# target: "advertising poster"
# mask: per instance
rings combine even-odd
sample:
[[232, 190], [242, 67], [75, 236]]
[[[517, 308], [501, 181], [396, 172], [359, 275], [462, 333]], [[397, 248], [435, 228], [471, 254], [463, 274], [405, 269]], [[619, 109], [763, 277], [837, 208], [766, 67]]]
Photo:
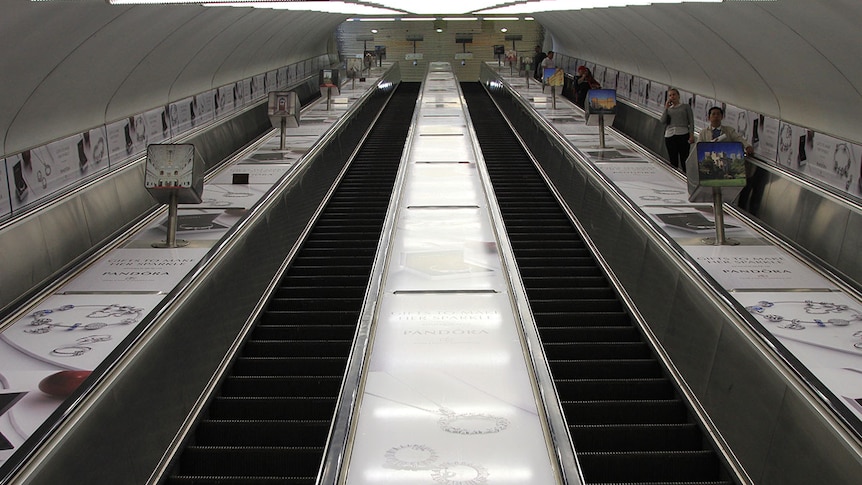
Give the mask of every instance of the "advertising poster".
[[647, 108], [660, 112], [664, 111], [668, 87], [668, 86], [654, 81], [649, 83], [646, 104]]
[[4, 159], [0, 165], [1, 170], [0, 171], [0, 220], [4, 219], [11, 214], [12, 207], [11, 204], [10, 195], [14, 189], [9, 180], [8, 175], [11, 171], [8, 163], [8, 159]]
[[170, 126], [168, 120], [168, 114], [165, 107], [159, 107], [143, 114], [144, 121], [143, 126], [145, 130], [145, 138], [144, 145], [145, 147], [150, 144], [159, 143], [164, 141], [170, 139]]
[[110, 160], [112, 164], [120, 163], [145, 150], [147, 145], [147, 128], [142, 114], [138, 114], [115, 122], [107, 125], [107, 136]]
[[253, 94], [255, 89], [254, 82], [254, 78], [250, 77], [240, 81], [242, 84], [242, 88], [244, 104], [248, 104], [254, 101]]
[[617, 95], [630, 100], [632, 99], [632, 89], [633, 77], [628, 73], [623, 72], [619, 72], [617, 78], [618, 78], [617, 87]]
[[240, 109], [244, 105], [245, 101], [245, 94], [242, 81], [236, 81], [233, 86], [233, 105], [234, 109]]
[[[57, 141], [45, 146], [26, 151], [9, 158], [5, 164], [10, 165], [12, 178], [9, 182], [11, 209], [16, 210], [43, 197], [80, 180], [93, 169], [106, 168], [108, 164], [100, 162], [101, 168], [94, 161], [91, 168], [93, 138], [89, 132]], [[99, 137], [100, 130], [93, 130]]]
[[[217, 241], [222, 238], [229, 229], [246, 215], [247, 209], [234, 209], [229, 207], [213, 209], [192, 209], [183, 207], [178, 210], [176, 234], [177, 239], [192, 242], [189, 246], [182, 249], [208, 248]], [[167, 215], [163, 219], [137, 234], [135, 238], [127, 247], [132, 248], [151, 248], [152, 244], [165, 242], [168, 230], [168, 224]]]
[[556, 68], [544, 68], [544, 77], [548, 86], [562, 86], [564, 83], [564, 73], [562, 69]]
[[725, 106], [725, 116], [722, 124], [735, 128], [737, 132], [746, 140], [750, 142], [752, 141], [752, 121], [749, 117], [749, 113], [746, 111], [735, 106], [729, 104]]
[[217, 91], [216, 102], [214, 102], [215, 112], [215, 117], [221, 117], [221, 116], [231, 112], [235, 109], [235, 99], [234, 97], [235, 93], [234, 84], [228, 84], [230, 85], [221, 86]]
[[728, 290], [762, 289], [803, 289], [820, 290], [835, 289], [834, 285], [813, 270], [774, 246], [724, 246], [685, 246], [688, 252], [718, 283]]
[[259, 74], [254, 76], [249, 79], [249, 100], [254, 101], [258, 100], [263, 97], [266, 93], [265, 86], [265, 74]]
[[592, 89], [587, 92], [587, 106], [588, 104], [590, 114], [605, 114], [612, 115], [616, 113], [616, 94], [615, 90], [609, 89]]
[[[686, 246], [691, 245], [702, 246], [704, 237], [714, 237], [716, 232], [715, 227], [713, 207], [695, 206], [647, 206], [642, 209], [661, 227], [664, 232], [673, 238], [680, 244]], [[757, 235], [749, 230], [742, 222], [730, 216], [725, 214], [723, 219], [725, 232], [734, 239], [746, 238], [750, 241], [756, 242]]]
[[808, 154], [814, 146], [809, 146], [809, 135], [814, 133], [801, 127], [787, 123], [781, 122], [778, 141], [778, 164], [782, 166], [797, 170], [807, 174]]
[[841, 292], [758, 292], [734, 294], [736, 298], [763, 328], [774, 336], [827, 388], [858, 417], [862, 418], [862, 304]]
[[635, 101], [643, 106], [648, 106], [649, 100], [650, 80], [638, 77], [635, 77], [634, 84], [636, 87]]
[[169, 105], [169, 116], [172, 135], [175, 137], [189, 130], [193, 127], [194, 97], [189, 97]]
[[278, 89], [278, 70], [273, 70], [266, 73], [264, 89], [265, 93]]
[[618, 71], [608, 68], [605, 70], [603, 78], [600, 81], [603, 88], [617, 90], [618, 75]]
[[752, 135], [751, 142], [755, 150], [756, 155], [773, 163], [777, 163], [780, 127], [780, 123], [777, 119], [762, 115], [759, 115], [753, 112], [749, 112], [752, 120]]
[[699, 185], [705, 187], [745, 187], [744, 150], [743, 145], [738, 142], [701, 142], [696, 145], [697, 162], [699, 181]]
[[860, 171], [860, 150], [851, 143], [811, 131], [806, 131], [805, 150], [806, 159], [804, 164], [800, 166], [799, 170], [818, 180], [843, 191], [850, 192], [858, 186], [858, 178]]
[[708, 113], [709, 109], [717, 105], [715, 100], [699, 95], [695, 97], [695, 104], [693, 108], [693, 112], [695, 120], [695, 127], [702, 129], [708, 125]]
[[214, 102], [217, 90], [212, 90], [195, 96], [194, 109], [194, 124], [196, 127], [214, 120], [215, 106]]
[[211, 180], [207, 183], [224, 184], [232, 184], [234, 179], [234, 174], [248, 174], [248, 184], [273, 184], [279, 180], [290, 168], [292, 164], [276, 163], [258, 163], [256, 164], [239, 164], [231, 166], [220, 172]]
[[60, 289], [58, 293], [91, 292], [154, 292], [175, 287], [180, 281], [202, 258], [207, 252], [208, 248], [185, 248], [122, 248], [116, 249], [93, 265], [72, 281]]
[[89, 295], [56, 295], [48, 298], [9, 326], [0, 335], [0, 398], [4, 403], [0, 419], [0, 463], [6, 461], [45, 421], [81, 383], [137, 326], [148, 313], [163, 299], [164, 295], [117, 294]]
[[680, 102], [684, 104], [688, 104], [692, 109], [694, 113], [695, 98], [694, 94], [688, 91], [678, 90], [680, 97]]
[[593, 75], [596, 80], [601, 84], [603, 88], [612, 89], [605, 85], [604, 80], [606, 73], [607, 69], [603, 66], [597, 65], [593, 71]]
[[109, 164], [107, 149], [107, 138], [105, 126], [99, 126], [81, 134], [77, 144], [78, 158], [82, 173], [90, 174], [108, 168]]
[[347, 73], [348, 79], [357, 79], [361, 77], [362, 67], [362, 58], [347, 58]]
[[276, 89], [280, 90], [285, 89], [288, 85], [288, 67], [287, 66], [277, 69], [277, 85]]
[[299, 64], [297, 63], [290, 66], [288, 70], [289, 75], [288, 80], [288, 85], [291, 85], [297, 82], [299, 78]]
[[[87, 146], [90, 136], [88, 132], [87, 136], [81, 135], [76, 135], [47, 145], [48, 156], [47, 160], [41, 160], [46, 177], [49, 190], [53, 191], [69, 185], [81, 179], [91, 168], [88, 155], [93, 145]], [[92, 169], [96, 168], [94, 163]]]

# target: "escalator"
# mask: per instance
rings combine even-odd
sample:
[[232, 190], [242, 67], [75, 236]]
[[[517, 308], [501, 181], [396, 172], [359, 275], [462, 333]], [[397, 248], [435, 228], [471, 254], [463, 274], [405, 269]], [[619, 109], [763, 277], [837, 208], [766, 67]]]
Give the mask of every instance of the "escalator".
[[463, 83], [462, 87], [538, 329], [586, 484], [623, 484], [728, 485], [732, 483], [722, 461], [691, 414], [677, 389], [628, 313], [579, 234], [482, 86], [476, 83]]
[[386, 212], [420, 87], [419, 83], [401, 83], [383, 111], [320, 216], [287, 269], [263, 313], [175, 461], [165, 484], [315, 484], [357, 325]]

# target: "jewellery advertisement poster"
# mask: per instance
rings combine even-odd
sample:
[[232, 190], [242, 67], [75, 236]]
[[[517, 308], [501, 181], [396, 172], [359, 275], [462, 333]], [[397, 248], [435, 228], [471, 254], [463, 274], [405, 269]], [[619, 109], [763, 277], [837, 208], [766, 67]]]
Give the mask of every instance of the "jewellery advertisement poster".
[[740, 292], [733, 295], [761, 324], [785, 346], [822, 382], [857, 416], [862, 418], [862, 305], [840, 293], [834, 292], [777, 292], [752, 294]]
[[164, 294], [110, 294], [104, 295], [87, 294], [83, 295], [55, 295], [43, 301], [32, 311], [4, 329], [0, 338], [0, 394], [6, 402], [10, 396], [15, 396], [14, 403], [7, 403], [0, 418], [0, 464], [7, 459], [81, 383], [163, 298]]
[[776, 289], [803, 289], [828, 290], [836, 289], [833, 284], [777, 247], [771, 246], [714, 246], [698, 245], [696, 246], [686, 246], [685, 250], [722, 286], [729, 291], [759, 289], [763, 290]]
[[[103, 129], [96, 129], [77, 135], [26, 151], [6, 159], [6, 166], [11, 168], [12, 178], [8, 180], [11, 206], [12, 211], [17, 210], [108, 167], [108, 161], [106, 151], [105, 133]], [[7, 177], [11, 170], [6, 170]]]

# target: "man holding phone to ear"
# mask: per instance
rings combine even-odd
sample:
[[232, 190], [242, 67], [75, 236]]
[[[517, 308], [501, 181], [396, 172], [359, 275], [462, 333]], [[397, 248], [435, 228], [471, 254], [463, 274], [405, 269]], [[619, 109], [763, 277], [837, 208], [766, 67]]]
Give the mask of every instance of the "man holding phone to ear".
[[715, 106], [708, 111], [709, 126], [700, 131], [697, 142], [739, 142], [743, 144], [746, 156], [750, 156], [754, 154], [754, 150], [751, 144], [745, 139], [733, 128], [722, 124], [724, 117], [724, 112], [722, 108]]

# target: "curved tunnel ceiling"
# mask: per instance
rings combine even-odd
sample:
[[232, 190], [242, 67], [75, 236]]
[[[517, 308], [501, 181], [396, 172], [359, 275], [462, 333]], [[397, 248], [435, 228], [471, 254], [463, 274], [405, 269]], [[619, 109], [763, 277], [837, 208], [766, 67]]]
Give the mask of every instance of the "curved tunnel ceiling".
[[661, 5], [534, 14], [551, 36], [555, 50], [745, 108], [856, 142], [862, 140], [859, 128], [862, 121], [862, 62], [862, 37], [858, 32], [858, 19], [862, 17], [862, 2], [855, 0], [779, 0], [774, 2], [741, 1], [718, 4]]
[[[5, 156], [241, 79], [331, 51], [333, 33], [347, 15], [240, 8], [207, 8], [193, 5], [111, 6], [100, 0], [43, 3], [26, 0], [6, 0], [0, 22], [7, 43], [0, 56], [0, 84], [5, 91], [0, 100], [0, 134]], [[772, 2], [729, 1], [719, 4], [688, 3], [537, 13], [533, 16], [546, 28], [550, 49], [716, 99], [855, 142], [862, 142], [858, 129], [862, 110], [862, 46], [855, 25], [862, 16], [862, 3], [857, 0], [780, 0]]]
[[110, 6], [102, 2], [32, 3], [28, 0], [4, 1], [0, 24], [4, 39], [15, 40], [6, 43], [0, 58], [0, 86], [4, 87], [4, 96], [0, 97], [0, 131], [3, 143], [2, 153], [8, 155], [180, 99], [305, 59], [326, 54], [335, 30], [347, 17], [342, 14], [276, 11], [247, 8], [210, 8], [199, 6]]

